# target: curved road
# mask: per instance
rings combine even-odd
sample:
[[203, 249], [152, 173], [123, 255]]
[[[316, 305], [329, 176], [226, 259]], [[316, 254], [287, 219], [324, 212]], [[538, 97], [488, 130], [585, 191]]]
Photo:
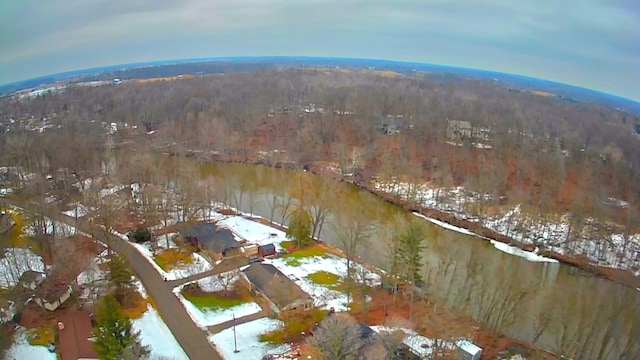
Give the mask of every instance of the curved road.
[[[149, 294], [155, 302], [159, 313], [188, 357], [192, 359], [201, 359], [224, 360], [207, 339], [207, 333], [196, 326], [180, 302], [172, 291], [172, 286], [168, 284], [143, 255], [132, 245], [127, 241], [112, 234], [107, 235], [103, 229], [83, 219], [78, 219], [56, 212], [47, 210], [42, 214], [59, 222], [75, 227], [80, 231], [90, 235], [106, 244], [110, 244], [113, 250], [127, 257], [133, 269]], [[8, 204], [34, 212], [35, 207], [28, 203], [10, 198], [0, 197], [0, 203]]]

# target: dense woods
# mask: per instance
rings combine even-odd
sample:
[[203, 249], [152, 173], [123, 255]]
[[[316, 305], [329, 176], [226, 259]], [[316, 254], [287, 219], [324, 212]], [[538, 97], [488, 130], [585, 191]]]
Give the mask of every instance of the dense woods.
[[[54, 174], [62, 183], [71, 174], [98, 173], [105, 158], [104, 145], [123, 144], [160, 148], [179, 154], [201, 156], [207, 159], [262, 162], [271, 165], [330, 169], [334, 177], [347, 178], [364, 185], [373, 179], [383, 183], [401, 183], [409, 188], [403, 196], [409, 201], [420, 201], [417, 190], [422, 184], [447, 189], [464, 186], [461, 196], [474, 201], [464, 210], [482, 222], [499, 205], [519, 205], [522, 212], [534, 220], [570, 214], [569, 220], [579, 233], [588, 225], [587, 237], [616, 232], [631, 235], [638, 231], [640, 146], [634, 127], [638, 119], [629, 113], [594, 104], [567, 102], [550, 94], [509, 89], [494, 81], [461, 78], [448, 74], [417, 74], [411, 77], [387, 71], [311, 68], [287, 68], [283, 69], [135, 81], [97, 87], [74, 86], [30, 100], [13, 98], [1, 100], [0, 113], [6, 132], [1, 136], [3, 165], [20, 165], [39, 174]], [[469, 134], [451, 133], [451, 121], [470, 122]], [[42, 131], [32, 132], [19, 131], [27, 124]]]

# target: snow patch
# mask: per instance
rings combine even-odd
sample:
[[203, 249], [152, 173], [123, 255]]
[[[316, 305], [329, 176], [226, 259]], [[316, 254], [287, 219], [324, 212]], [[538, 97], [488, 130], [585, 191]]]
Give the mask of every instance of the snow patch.
[[49, 352], [45, 346], [34, 346], [29, 344], [26, 329], [22, 327], [18, 327], [14, 336], [14, 342], [5, 354], [5, 359], [13, 359], [20, 360], [25, 359], [50, 360], [57, 360], [57, 354]]
[[264, 333], [277, 329], [283, 325], [280, 321], [268, 318], [263, 318], [243, 324], [237, 325], [235, 328], [236, 337], [239, 353], [234, 353], [234, 328], [228, 328], [216, 334], [209, 336], [209, 341], [213, 344], [224, 359], [229, 360], [237, 359], [241, 360], [254, 359], [259, 359], [268, 354], [280, 354], [287, 351], [290, 345], [273, 346], [267, 343], [263, 343], [259, 341], [259, 336]]
[[[165, 359], [183, 359], [187, 360], [189, 359], [179, 344], [170, 330], [161, 318], [156, 310], [149, 304], [147, 311], [139, 318], [132, 321], [132, 327], [134, 331], [140, 331], [141, 343], [150, 347], [152, 358], [157, 357]], [[40, 358], [31, 358], [35, 360]]]
[[28, 249], [18, 248], [9, 248], [4, 251], [4, 255], [0, 260], [0, 288], [13, 288], [18, 282], [23, 273], [29, 270], [44, 272], [45, 268], [43, 260], [41, 256], [37, 255]]
[[490, 240], [491, 244], [497, 249], [506, 253], [520, 257], [524, 258], [529, 261], [536, 262], [543, 262], [558, 263], [557, 260], [542, 256], [537, 254], [533, 252], [525, 251], [517, 247], [507, 244], [493, 240]]

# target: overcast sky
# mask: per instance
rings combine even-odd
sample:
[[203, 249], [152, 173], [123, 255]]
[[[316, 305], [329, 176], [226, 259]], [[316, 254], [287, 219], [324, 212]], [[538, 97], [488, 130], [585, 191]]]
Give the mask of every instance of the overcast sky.
[[201, 57], [236, 56], [291, 55], [374, 58], [412, 61], [477, 68], [538, 77], [582, 86], [640, 100], [640, 0], [396, 0], [390, 1], [360, 0], [54, 0], [5, 0], [0, 2], [0, 84], [63, 71], [133, 62]]

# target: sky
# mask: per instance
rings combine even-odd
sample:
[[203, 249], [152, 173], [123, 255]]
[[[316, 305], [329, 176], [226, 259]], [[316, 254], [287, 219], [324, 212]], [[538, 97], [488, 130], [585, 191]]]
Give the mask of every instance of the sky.
[[7, 0], [0, 2], [0, 84], [66, 71], [102, 66], [145, 61], [228, 56], [317, 56], [385, 59], [467, 67], [531, 76], [591, 88], [640, 101], [640, 0], [544, 0], [528, 1], [506, 0], [229, 0]]

